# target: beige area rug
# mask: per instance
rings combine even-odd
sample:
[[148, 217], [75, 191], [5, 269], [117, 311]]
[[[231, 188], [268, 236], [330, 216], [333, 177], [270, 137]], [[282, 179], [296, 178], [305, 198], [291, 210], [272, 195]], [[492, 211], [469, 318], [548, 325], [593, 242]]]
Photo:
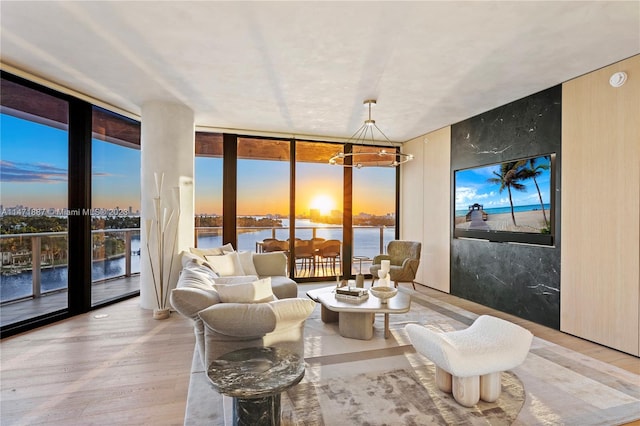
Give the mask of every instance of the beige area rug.
[[512, 425], [524, 402], [524, 391], [521, 381], [512, 373], [503, 373], [503, 392], [500, 399], [493, 403], [482, 402], [473, 408], [463, 407], [456, 403], [452, 396], [439, 391], [436, 387], [434, 379], [434, 366], [430, 365], [423, 368], [419, 372], [400, 369], [378, 373], [365, 373], [350, 377], [331, 379], [317, 383], [308, 382], [300, 384], [282, 396], [282, 421], [284, 425], [316, 426], [323, 425], [457, 425]]
[[[482, 402], [477, 407], [467, 409], [456, 404], [450, 395], [442, 393], [433, 387], [433, 364], [413, 349], [404, 328], [407, 323], [417, 323], [437, 330], [448, 331], [467, 328], [478, 315], [402, 287], [413, 298], [409, 313], [390, 316], [391, 338], [384, 339], [383, 315], [376, 315], [373, 339], [366, 341], [342, 338], [336, 324], [324, 324], [320, 318], [320, 306], [316, 308], [305, 324], [305, 358], [307, 366], [304, 380], [282, 396], [283, 425], [399, 425], [462, 424], [565, 425], [598, 426], [618, 425], [640, 419], [640, 376], [538, 338], [534, 338], [530, 352], [523, 364], [503, 376], [503, 393], [494, 406]], [[188, 396], [185, 425], [223, 425], [225, 416], [222, 399], [209, 385], [196, 356]], [[300, 296], [318, 285], [299, 285]], [[524, 396], [524, 403], [518, 402], [519, 395]]]

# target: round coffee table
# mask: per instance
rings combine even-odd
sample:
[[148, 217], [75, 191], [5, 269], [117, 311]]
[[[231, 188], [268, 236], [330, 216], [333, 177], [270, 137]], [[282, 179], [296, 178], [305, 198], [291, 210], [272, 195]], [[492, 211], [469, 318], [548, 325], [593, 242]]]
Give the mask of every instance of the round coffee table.
[[280, 425], [280, 406], [281, 392], [300, 382], [305, 373], [305, 364], [301, 356], [287, 349], [272, 347], [254, 347], [237, 350], [226, 354], [211, 363], [208, 369], [207, 374], [212, 385], [219, 393], [233, 397], [233, 424], [246, 426], [267, 425]]

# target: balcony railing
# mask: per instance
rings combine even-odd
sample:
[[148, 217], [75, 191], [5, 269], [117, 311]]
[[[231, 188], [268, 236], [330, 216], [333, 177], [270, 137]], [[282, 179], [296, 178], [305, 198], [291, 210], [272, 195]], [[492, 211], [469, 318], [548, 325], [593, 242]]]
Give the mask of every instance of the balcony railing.
[[[45, 272], [67, 268], [67, 232], [44, 232], [40, 233], [8, 234], [0, 235], [0, 249], [2, 261], [2, 295], [0, 305], [24, 299], [38, 298], [43, 295], [67, 290], [66, 274], [52, 281], [42, 277]], [[139, 229], [92, 230], [92, 248], [94, 267], [92, 283], [96, 284], [114, 279], [130, 277], [139, 273], [140, 252]], [[395, 237], [395, 228], [382, 226], [355, 226], [354, 231], [352, 274], [358, 273], [361, 267], [366, 274], [366, 266], [371, 262], [367, 260], [384, 251], [387, 243]], [[289, 238], [289, 227], [276, 227], [260, 228], [238, 228], [238, 250], [260, 251], [260, 243], [266, 238], [275, 238], [285, 240]], [[303, 239], [319, 238], [343, 240], [342, 226], [305, 226], [296, 228], [296, 235]], [[218, 227], [197, 227], [195, 231], [196, 246], [204, 247], [214, 247], [222, 245], [222, 229]], [[109, 268], [99, 262], [119, 263], [116, 268]], [[319, 271], [310, 276], [321, 276]]]
[[[1, 305], [23, 299], [38, 298], [44, 295], [67, 290], [66, 274], [53, 274], [57, 270], [66, 269], [68, 263], [67, 232], [44, 232], [40, 233], [6, 234], [0, 236], [2, 290]], [[139, 255], [139, 229], [92, 230], [93, 283], [98, 283], [115, 278], [131, 277], [139, 272], [139, 261], [136, 268], [132, 267], [133, 256]], [[117, 262], [123, 264], [116, 268], [109, 268], [99, 262]], [[43, 278], [43, 274], [50, 275], [49, 279]], [[135, 239], [138, 243], [132, 244]]]
[[[395, 239], [395, 227], [379, 226], [353, 226], [352, 254], [353, 253], [351, 274], [357, 274], [362, 270], [365, 274], [373, 257], [378, 254], [383, 253], [389, 241]], [[238, 250], [242, 250], [260, 252], [263, 240], [270, 238], [281, 240], [288, 240], [290, 235], [290, 227], [284, 226], [282, 227], [238, 227]], [[343, 241], [343, 226], [295, 226], [295, 237], [308, 240], [314, 238], [335, 239]], [[197, 245], [202, 248], [218, 247], [222, 245], [222, 227], [197, 227], [195, 231], [195, 240]], [[296, 271], [296, 277], [323, 277], [331, 275], [320, 269], [301, 269]], [[341, 276], [344, 271], [340, 270]]]

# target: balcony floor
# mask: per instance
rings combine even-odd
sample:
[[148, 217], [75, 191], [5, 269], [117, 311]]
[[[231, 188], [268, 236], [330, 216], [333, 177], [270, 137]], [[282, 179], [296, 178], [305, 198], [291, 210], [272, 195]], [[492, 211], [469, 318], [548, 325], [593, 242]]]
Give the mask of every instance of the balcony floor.
[[[68, 290], [61, 290], [56, 292], [50, 293], [37, 298], [26, 299], [5, 304], [0, 307], [0, 326], [2, 327], [42, 315], [65, 309], [68, 304]], [[139, 274], [135, 276], [97, 282], [92, 285], [92, 304], [94, 305], [101, 302], [111, 300], [123, 295], [139, 291]]]

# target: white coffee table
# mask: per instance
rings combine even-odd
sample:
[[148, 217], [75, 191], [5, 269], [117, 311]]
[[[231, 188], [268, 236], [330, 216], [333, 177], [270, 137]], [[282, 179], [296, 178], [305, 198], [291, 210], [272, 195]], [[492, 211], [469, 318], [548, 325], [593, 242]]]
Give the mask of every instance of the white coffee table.
[[356, 303], [335, 299], [335, 286], [331, 286], [308, 291], [306, 296], [321, 304], [323, 322], [328, 323], [338, 321], [340, 335], [344, 337], [365, 340], [373, 338], [373, 322], [375, 313], [384, 313], [384, 338], [390, 338], [389, 321], [389, 314], [396, 313], [404, 313], [410, 311], [411, 297], [405, 293], [399, 292], [384, 304], [377, 298], [372, 295], [365, 301]]

